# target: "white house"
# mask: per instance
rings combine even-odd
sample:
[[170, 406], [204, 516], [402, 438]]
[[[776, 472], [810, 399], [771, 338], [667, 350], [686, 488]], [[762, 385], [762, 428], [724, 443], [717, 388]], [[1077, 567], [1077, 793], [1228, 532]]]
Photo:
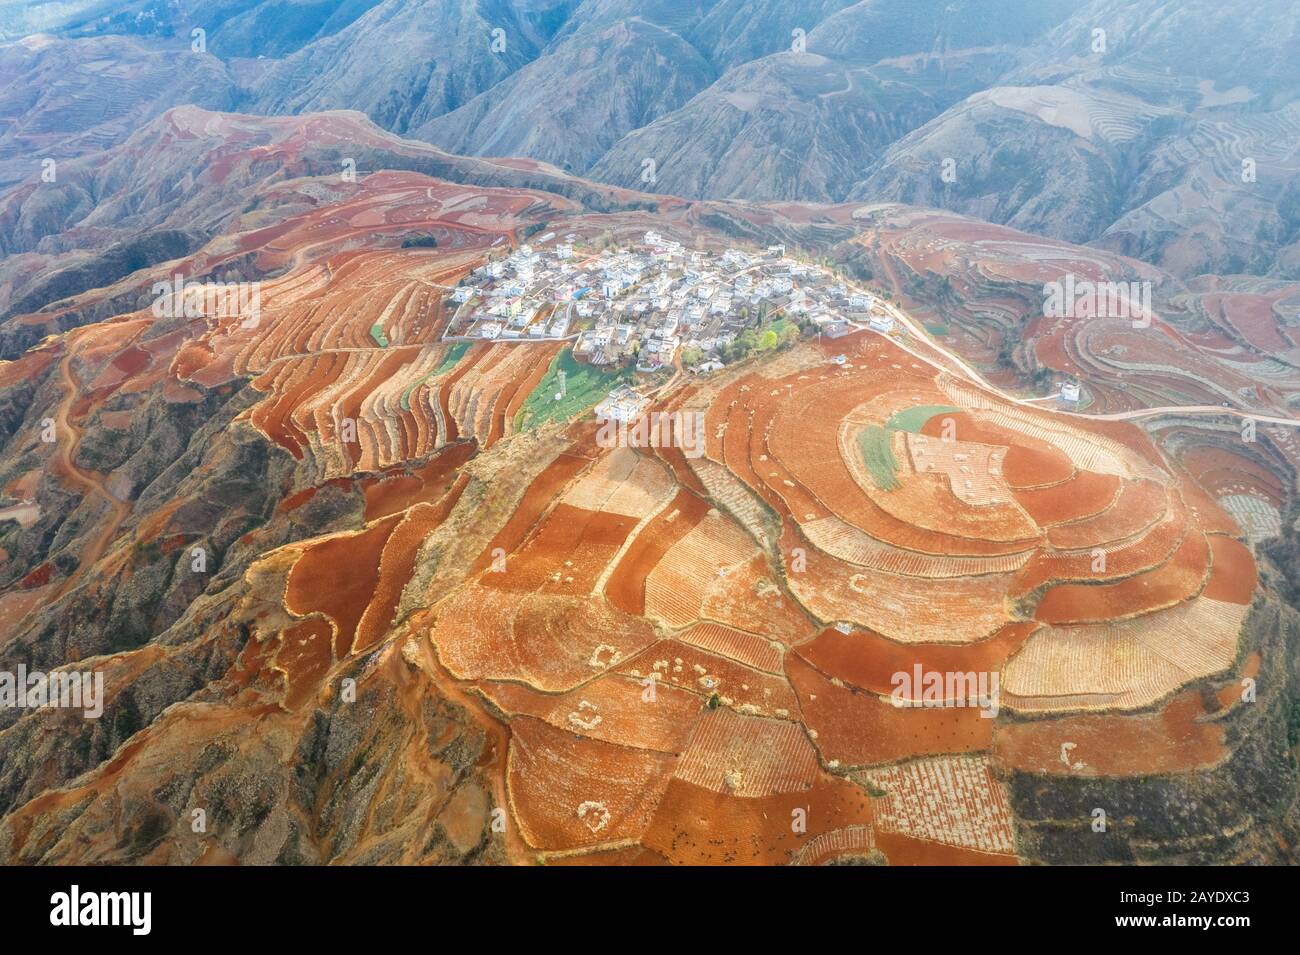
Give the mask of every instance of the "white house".
[[649, 401], [629, 385], [623, 384], [610, 391], [606, 399], [597, 404], [594, 410], [597, 417], [618, 422], [629, 423], [638, 419]]

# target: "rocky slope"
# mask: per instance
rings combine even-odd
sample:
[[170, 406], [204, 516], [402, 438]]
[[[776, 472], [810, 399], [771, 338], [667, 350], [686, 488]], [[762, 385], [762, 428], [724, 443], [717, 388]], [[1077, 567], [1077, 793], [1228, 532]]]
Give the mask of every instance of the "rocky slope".
[[461, 154], [496, 156], [535, 156], [572, 171], [583, 172], [628, 132], [641, 128], [685, 102], [714, 79], [712, 66], [681, 36], [638, 18], [621, 21], [601, 31], [587, 31], [566, 39], [464, 105], [412, 130], [412, 135]]

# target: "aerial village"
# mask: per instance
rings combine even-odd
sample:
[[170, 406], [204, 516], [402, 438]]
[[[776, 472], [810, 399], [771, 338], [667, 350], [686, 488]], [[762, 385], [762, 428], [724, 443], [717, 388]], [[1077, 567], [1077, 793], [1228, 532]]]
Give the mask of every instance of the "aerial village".
[[748, 333], [754, 342], [767, 332], [771, 344], [810, 325], [831, 338], [848, 334], [852, 322], [869, 322], [876, 331], [890, 332], [894, 322], [869, 293], [852, 292], [826, 268], [787, 257], [783, 245], [773, 245], [760, 254], [730, 248], [720, 254], [689, 249], [651, 230], [629, 248], [579, 249], [574, 235], [543, 234], [534, 245], [523, 244], [506, 257], [491, 260], [471, 273], [452, 293], [455, 309], [446, 337], [495, 340], [572, 340], [576, 358], [596, 366], [634, 364], [638, 372], [654, 372], [678, 362], [697, 374], [721, 369]]

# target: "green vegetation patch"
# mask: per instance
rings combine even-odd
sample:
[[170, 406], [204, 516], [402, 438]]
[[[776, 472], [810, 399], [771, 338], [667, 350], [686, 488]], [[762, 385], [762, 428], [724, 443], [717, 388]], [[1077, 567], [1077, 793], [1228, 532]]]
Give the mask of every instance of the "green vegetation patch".
[[919, 433], [929, 419], [937, 415], [959, 413], [960, 409], [952, 406], [936, 405], [926, 405], [913, 407], [896, 412], [887, 422], [885, 428], [892, 430], [900, 430], [915, 433]]
[[437, 376], [449, 372], [456, 365], [469, 349], [471, 342], [463, 341], [452, 345], [437, 368], [433, 371], [432, 375]]
[[389, 341], [385, 334], [381, 324], [375, 323], [370, 330], [371, 336], [379, 347], [384, 348], [388, 347]]
[[[587, 411], [606, 396], [608, 392], [621, 383], [631, 379], [632, 373], [630, 369], [604, 371], [587, 364], [581, 364], [573, 358], [571, 348], [565, 348], [556, 357], [538, 385], [528, 396], [516, 420], [520, 428], [525, 430], [539, 427], [549, 421], [568, 421]], [[562, 371], [565, 375], [564, 397], [557, 401], [554, 396], [561, 391], [559, 375]]]
[[901, 486], [897, 478], [898, 464], [893, 452], [892, 443], [892, 431], [877, 425], [870, 425], [858, 433], [857, 439], [865, 464], [874, 481], [885, 491], [893, 491]]
[[450, 348], [438, 366], [431, 372], [415, 380], [405, 389], [400, 399], [400, 403], [403, 410], [410, 411], [410, 397], [415, 389], [424, 382], [449, 372], [459, 361], [469, 348], [470, 342], [457, 342]]

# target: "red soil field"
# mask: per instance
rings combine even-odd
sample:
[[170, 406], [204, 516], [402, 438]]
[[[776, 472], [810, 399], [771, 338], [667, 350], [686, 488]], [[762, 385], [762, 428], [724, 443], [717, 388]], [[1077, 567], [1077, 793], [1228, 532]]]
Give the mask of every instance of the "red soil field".
[[1203, 595], [1212, 599], [1245, 605], [1251, 603], [1258, 579], [1254, 559], [1249, 548], [1236, 539], [1215, 534], [1208, 537], [1212, 554], [1211, 571]]
[[[1035, 774], [1105, 776], [1148, 776], [1152, 774], [1185, 772], [1217, 763], [1225, 754], [1223, 725], [1203, 719], [1206, 713], [1199, 690], [1183, 691], [1154, 713], [1069, 715], [1050, 720], [1000, 721], [994, 735], [994, 753], [1007, 768]], [[1062, 742], [1077, 743], [1070, 755], [1071, 761], [1086, 764], [1082, 770], [1074, 770], [1061, 761]]]
[[1258, 490], [1277, 507], [1285, 503], [1286, 493], [1277, 476], [1253, 459], [1211, 446], [1189, 448], [1183, 455], [1181, 460], [1184, 466], [1200, 485], [1212, 494], [1220, 493], [1223, 488], [1245, 484]]
[[1131, 541], [1101, 548], [1105, 561], [1104, 570], [1094, 570], [1094, 555], [1091, 551], [1071, 552], [1038, 551], [1020, 571], [1010, 590], [1013, 597], [1022, 597], [1049, 583], [1076, 581], [1098, 582], [1126, 577], [1158, 566], [1168, 559], [1187, 533], [1200, 533], [1196, 529], [1188, 527], [1186, 511], [1180, 498], [1174, 497], [1170, 513], [1147, 532]]
[[318, 611], [330, 617], [338, 628], [335, 651], [339, 658], [346, 656], [352, 648], [357, 626], [371, 600], [378, 582], [381, 558], [387, 541], [400, 519], [394, 515], [354, 534], [337, 535], [308, 545], [289, 573], [284, 598], [285, 606], [297, 616], [305, 616]]
[[524, 592], [542, 591], [578, 595], [589, 594], [600, 576], [638, 522], [636, 518], [612, 513], [597, 512], [562, 503], [555, 506], [522, 546], [507, 556], [505, 573], [486, 573], [481, 579], [485, 586]]
[[921, 839], [901, 833], [878, 831], [875, 836], [877, 846], [891, 865], [930, 866], [1015, 866], [1020, 864], [1017, 856], [993, 853]]
[[1006, 623], [1010, 614], [1003, 599], [1014, 576], [1012, 572], [969, 577], [931, 579], [879, 572], [861, 573], [813, 548], [787, 524], [781, 543], [782, 553], [791, 554], [795, 548], [805, 548], [805, 572], [787, 575], [788, 585], [808, 611], [823, 621], [849, 620], [901, 642], [941, 642], [966, 643], [986, 638]]
[[701, 617], [752, 633], [760, 633], [788, 644], [804, 639], [814, 631], [814, 626], [801, 610], [798, 602], [792, 599], [783, 588], [778, 589], [776, 582], [779, 578], [773, 572], [765, 556], [759, 554], [716, 582], [701, 607]]
[[817, 733], [816, 744], [824, 758], [837, 760], [846, 766], [868, 766], [923, 755], [982, 751], [991, 748], [993, 719], [982, 717], [975, 707], [898, 707], [874, 694], [834, 685], [827, 677], [797, 657], [790, 654], [787, 658], [787, 674], [801, 701], [802, 718], [806, 725]]
[[118, 354], [112, 361], [112, 366], [127, 375], [134, 375], [138, 374], [148, 367], [152, 359], [150, 352], [136, 346], [131, 346]]
[[1075, 472], [1074, 465], [1066, 454], [1046, 442], [1036, 438], [1000, 428], [990, 423], [978, 420], [964, 410], [931, 417], [920, 432], [934, 438], [944, 438], [943, 429], [947, 420], [951, 419], [955, 428], [950, 436], [956, 440], [1006, 447], [1008, 451], [1002, 463], [1003, 476], [1012, 488], [1029, 488], [1053, 485], [1068, 480]]
[[873, 693], [888, 695], [894, 690], [893, 676], [899, 672], [911, 674], [918, 663], [924, 671], [953, 672], [999, 672], [1006, 661], [1018, 651], [1038, 625], [1031, 622], [1016, 622], [1008, 624], [988, 639], [968, 644], [899, 644], [868, 630], [856, 630], [851, 634], [844, 634], [832, 627], [822, 631], [815, 639], [796, 648], [794, 652], [821, 672]]
[[680, 687], [694, 693], [702, 706], [715, 693], [735, 708], [751, 706], [763, 715], [796, 715], [798, 710], [798, 701], [783, 674], [777, 675], [758, 670], [723, 655], [705, 650], [677, 639], [664, 639], [656, 642], [619, 666], [619, 672], [644, 678], [656, 672], [661, 686]]
[[1212, 314], [1217, 310], [1248, 344], [1266, 353], [1286, 351], [1293, 347], [1291, 342], [1279, 332], [1279, 319], [1273, 308], [1273, 299], [1267, 295], [1239, 294], [1205, 295], [1205, 306]]
[[1042, 488], [1018, 488], [1013, 491], [1014, 498], [1041, 527], [1084, 519], [1099, 514], [1113, 502], [1120, 489], [1121, 482], [1118, 476], [1079, 470], [1073, 479]]
[[1207, 534], [1222, 534], [1234, 537], [1242, 536], [1242, 530], [1231, 516], [1198, 484], [1183, 471], [1175, 471], [1177, 490], [1194, 515], [1197, 522]]
[[528, 845], [541, 849], [562, 850], [642, 837], [677, 762], [674, 756], [582, 738], [527, 716], [512, 720], [507, 775], [511, 808]]
[[[810, 790], [745, 799], [675, 779], [666, 787], [651, 823], [641, 843], [676, 865], [786, 865], [802, 847], [823, 832], [851, 825], [870, 825], [872, 816], [869, 796], [859, 787], [839, 778], [821, 776]], [[792, 827], [794, 810], [802, 810], [806, 819], [806, 832], [796, 834]]]
[[512, 428], [514, 419], [528, 397], [535, 389], [547, 372], [554, 357], [561, 347], [560, 343], [546, 343], [540, 347], [529, 349], [533, 364], [527, 375], [515, 378], [507, 393], [506, 399], [497, 401], [490, 432], [485, 447], [489, 447]]
[[493, 552], [499, 548], [508, 553], [516, 549], [539, 520], [543, 512], [570, 480], [592, 463], [589, 459], [578, 455], [571, 449], [561, 454], [539, 474], [526, 491], [506, 523], [487, 546], [470, 570], [471, 576], [493, 565]]
[[693, 529], [710, 509], [708, 503], [685, 489], [680, 489], [671, 503], [642, 529], [629, 547], [606, 583], [605, 594], [613, 606], [627, 613], [639, 615], [645, 613], [645, 580], [667, 551]]
[[[297, 459], [302, 459], [302, 450], [308, 443], [307, 437], [291, 418], [297, 410], [308, 403], [313, 396], [332, 386], [347, 367], [346, 355], [327, 354], [300, 360], [292, 359], [282, 363], [271, 371], [253, 381], [254, 388], [267, 391], [272, 396], [258, 404], [251, 412], [253, 423], [272, 440], [284, 447]], [[295, 384], [289, 384], [292, 378], [297, 380]]]
[[560, 730], [596, 740], [669, 754], [681, 753], [696, 722], [706, 710], [699, 695], [662, 683], [656, 687], [653, 703], [645, 700], [643, 680], [621, 674], [607, 674], [577, 689], [561, 695], [544, 694], [523, 685], [503, 682], [482, 684], [479, 690], [509, 717], [529, 716], [539, 719]]
[[1062, 549], [1078, 549], [1094, 547], [1130, 537], [1152, 526], [1165, 513], [1168, 503], [1166, 488], [1152, 479], [1123, 482], [1117, 499], [1104, 511], [1093, 517], [1066, 524], [1056, 525], [1048, 530], [1048, 541], [1054, 547]]
[[47, 348], [30, 351], [13, 361], [0, 364], [0, 388], [7, 388], [24, 381], [33, 381], [42, 376], [49, 367], [58, 358], [58, 353]]
[[694, 626], [679, 635], [679, 639], [698, 647], [713, 652], [767, 673], [779, 674], [783, 672], [783, 650], [773, 646], [772, 640], [717, 624], [705, 622]]
[[[857, 484], [841, 454], [836, 426], [809, 429], [805, 422], [813, 420], [837, 423], [870, 397], [898, 387], [929, 395], [928, 379], [912, 374], [885, 372], [871, 378], [844, 372], [802, 382], [797, 374], [778, 380], [752, 378], [727, 388], [713, 406], [726, 408], [727, 433], [743, 440], [724, 439], [720, 459], [772, 505], [801, 521], [812, 520], [831, 512], [883, 542], [928, 553], [965, 554], [1011, 553], [1025, 548], [1021, 541], [997, 542], [923, 529], [884, 511]], [[719, 419], [712, 409], [707, 429], [711, 441]], [[719, 454], [714, 441], [710, 455]]]
[[328, 622], [316, 615], [287, 629], [280, 634], [272, 663], [273, 668], [284, 673], [287, 685], [284, 701], [286, 709], [295, 710], [312, 699], [334, 662], [331, 646], [331, 628]]
[[1220, 710], [1229, 708], [1242, 703], [1243, 686], [1242, 679], [1256, 679], [1260, 670], [1262, 659], [1259, 651], [1253, 651], [1246, 657], [1241, 669], [1239, 678], [1228, 683], [1216, 693], [1216, 701]]
[[1209, 552], [1206, 536], [1198, 531], [1188, 534], [1169, 559], [1159, 568], [1110, 584], [1061, 584], [1048, 589], [1035, 611], [1035, 619], [1052, 624], [1098, 622], [1136, 615], [1160, 609], [1191, 598], [1200, 591], [1208, 570]]
[[458, 679], [519, 680], [548, 692], [563, 692], [621, 663], [655, 641], [654, 631], [643, 619], [618, 613], [596, 597], [538, 593], [524, 594], [469, 583], [436, 607], [437, 618], [430, 637], [444, 666]]
[[408, 510], [385, 543], [379, 569], [379, 577], [371, 600], [359, 624], [353, 650], [363, 650], [376, 643], [390, 627], [403, 590], [413, 573], [419, 549], [427, 537], [442, 523], [450, 509], [450, 504], [420, 504]]
[[424, 466], [412, 469], [410, 473], [386, 474], [376, 478], [365, 479], [361, 483], [366, 499], [364, 518], [367, 522], [399, 512], [418, 503], [432, 503], [442, 497], [457, 479], [457, 471], [477, 452], [474, 442], [462, 441], [442, 447]]

